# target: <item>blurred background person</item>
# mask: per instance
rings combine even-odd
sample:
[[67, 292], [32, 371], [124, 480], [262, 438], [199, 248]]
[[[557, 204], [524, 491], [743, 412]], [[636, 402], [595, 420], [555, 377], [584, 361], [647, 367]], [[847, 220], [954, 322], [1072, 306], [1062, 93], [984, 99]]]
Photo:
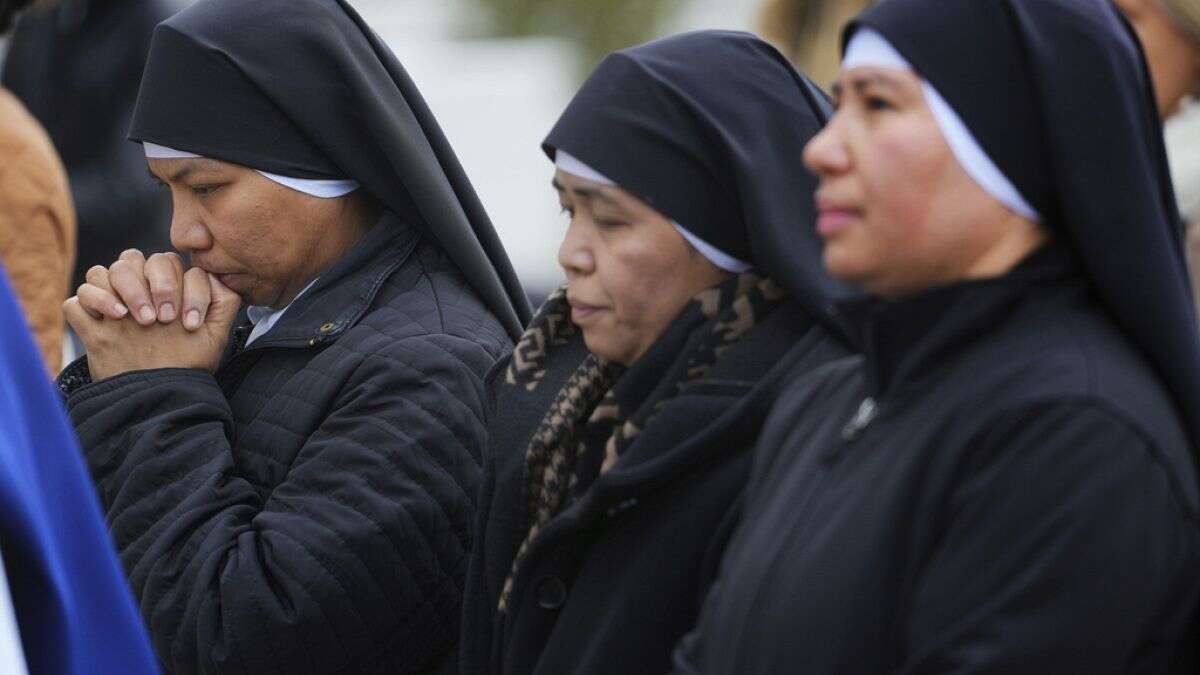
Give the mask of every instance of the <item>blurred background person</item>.
[[875, 0], [766, 0], [762, 7], [758, 22], [758, 28], [763, 37], [774, 44], [803, 71], [822, 87], [827, 87], [838, 74], [840, 66], [840, 30], [855, 16]]
[[1129, 20], [1142, 42], [1154, 84], [1159, 111], [1166, 121], [1167, 151], [1180, 211], [1187, 225], [1187, 252], [1197, 304], [1200, 309], [1200, 106], [1194, 99], [1200, 92], [1200, 0], [1114, 0]]
[[111, 263], [127, 247], [153, 251], [169, 250], [169, 198], [149, 177], [140, 148], [125, 140], [153, 28], [187, 0], [39, 0], [23, 15], [14, 30], [0, 79], [46, 129], [66, 168], [78, 222], [77, 248], [73, 248], [72, 289], [86, 282], [84, 275], [90, 266]]
[[[92, 483], [57, 394], [37, 361], [37, 351], [19, 315], [20, 311], [0, 265], [0, 409], [0, 614], [0, 673], [7, 675], [89, 675], [95, 673], [148, 675], [159, 672], [150, 643], [107, 530]], [[0, 166], [10, 159], [0, 147]], [[0, 16], [6, 11], [5, 0], [0, 0]]]
[[[56, 374], [61, 366], [64, 323], [60, 308], [68, 293], [75, 250], [76, 222], [66, 174], [48, 134], [13, 94], [0, 85], [0, 259], [5, 265], [28, 321], [33, 330], [45, 365], [51, 375]], [[29, 1], [0, 1], [0, 34], [7, 33], [17, 12], [28, 6]]]

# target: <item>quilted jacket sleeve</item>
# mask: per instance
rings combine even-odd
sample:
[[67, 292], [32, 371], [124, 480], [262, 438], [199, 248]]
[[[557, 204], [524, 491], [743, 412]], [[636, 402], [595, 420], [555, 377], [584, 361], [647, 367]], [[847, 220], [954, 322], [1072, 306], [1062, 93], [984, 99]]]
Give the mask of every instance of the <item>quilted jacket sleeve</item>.
[[230, 409], [213, 376], [200, 371], [171, 369], [130, 373], [83, 387], [67, 401], [104, 503], [116, 543], [162, 663], [172, 672], [270, 673], [419, 672], [446, 658], [455, 644], [485, 428], [483, 384], [478, 366], [484, 350], [474, 343], [441, 335], [401, 340], [366, 358], [339, 392], [334, 409], [297, 454], [283, 483], [271, 489], [251, 483], [236, 467], [229, 437], [233, 424]]

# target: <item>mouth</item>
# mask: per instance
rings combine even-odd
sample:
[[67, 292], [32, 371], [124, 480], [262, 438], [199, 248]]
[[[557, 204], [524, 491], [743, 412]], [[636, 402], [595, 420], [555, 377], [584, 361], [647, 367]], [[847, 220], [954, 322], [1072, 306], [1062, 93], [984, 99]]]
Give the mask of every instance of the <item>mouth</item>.
[[816, 202], [817, 212], [816, 229], [818, 234], [823, 237], [829, 237], [835, 235], [849, 227], [862, 216], [861, 210], [818, 195]]
[[602, 307], [593, 305], [569, 298], [568, 301], [571, 308], [571, 317], [573, 322], [578, 324], [594, 316], [605, 309]]
[[214, 276], [224, 285], [228, 287], [239, 278], [245, 276], [243, 273], [223, 271], [210, 268], [202, 262], [194, 262], [194, 266]]

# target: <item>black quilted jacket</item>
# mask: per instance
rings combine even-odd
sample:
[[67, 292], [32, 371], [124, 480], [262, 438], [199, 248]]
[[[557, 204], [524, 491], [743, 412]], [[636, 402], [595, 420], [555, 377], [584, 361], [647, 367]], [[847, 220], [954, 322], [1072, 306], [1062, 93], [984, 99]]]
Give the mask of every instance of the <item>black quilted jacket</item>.
[[121, 557], [164, 668], [178, 673], [413, 673], [448, 666], [456, 641], [486, 427], [483, 375], [511, 343], [502, 328], [469, 289], [445, 254], [392, 216], [379, 225], [290, 309], [270, 332], [242, 350], [249, 326], [236, 327], [229, 352], [215, 375], [196, 370], [170, 369], [133, 372], [96, 383], [87, 383], [86, 362], [76, 362], [60, 379]]

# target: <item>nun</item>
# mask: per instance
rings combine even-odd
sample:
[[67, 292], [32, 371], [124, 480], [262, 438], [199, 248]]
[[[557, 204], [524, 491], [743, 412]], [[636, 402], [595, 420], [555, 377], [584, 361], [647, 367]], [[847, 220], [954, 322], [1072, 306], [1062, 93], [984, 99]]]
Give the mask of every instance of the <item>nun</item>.
[[484, 375], [510, 347], [529, 317], [516, 278], [476, 195], [420, 95], [396, 60], [348, 4], [339, 0], [201, 0], [157, 27], [129, 136], [143, 145], [150, 171], [173, 196], [172, 243], [192, 264], [185, 272], [181, 256], [128, 251], [109, 268], [95, 267], [65, 312], [89, 350], [59, 380], [120, 554], [161, 663], [169, 673], [412, 673], [453, 668], [486, 430]]
[[1181, 239], [1149, 77], [1135, 37], [1108, 0], [885, 0], [860, 14], [845, 30], [843, 70], [834, 92], [837, 113], [805, 150], [805, 163], [819, 175], [817, 230], [824, 239], [826, 269], [863, 293], [838, 305], [865, 352], [796, 382], [782, 394], [763, 431], [742, 515], [697, 628], [676, 653], [680, 673], [1001, 673], [1042, 674], [1195, 673], [1200, 554], [1195, 452], [1200, 436], [1200, 348], [1182, 254]]
[[827, 119], [827, 100], [772, 47], [747, 33], [699, 31], [615, 52], [604, 60], [576, 94], [542, 146], [555, 165], [552, 185], [567, 219], [558, 258], [568, 283], [549, 298], [509, 358], [494, 370], [491, 438], [465, 600], [462, 673], [617, 674], [667, 672], [672, 646], [692, 624], [734, 521], [759, 429], [784, 374], [796, 375], [846, 355], [846, 342], [827, 310], [840, 288], [820, 268], [820, 241], [811, 228], [815, 179], [798, 164], [802, 149]]

